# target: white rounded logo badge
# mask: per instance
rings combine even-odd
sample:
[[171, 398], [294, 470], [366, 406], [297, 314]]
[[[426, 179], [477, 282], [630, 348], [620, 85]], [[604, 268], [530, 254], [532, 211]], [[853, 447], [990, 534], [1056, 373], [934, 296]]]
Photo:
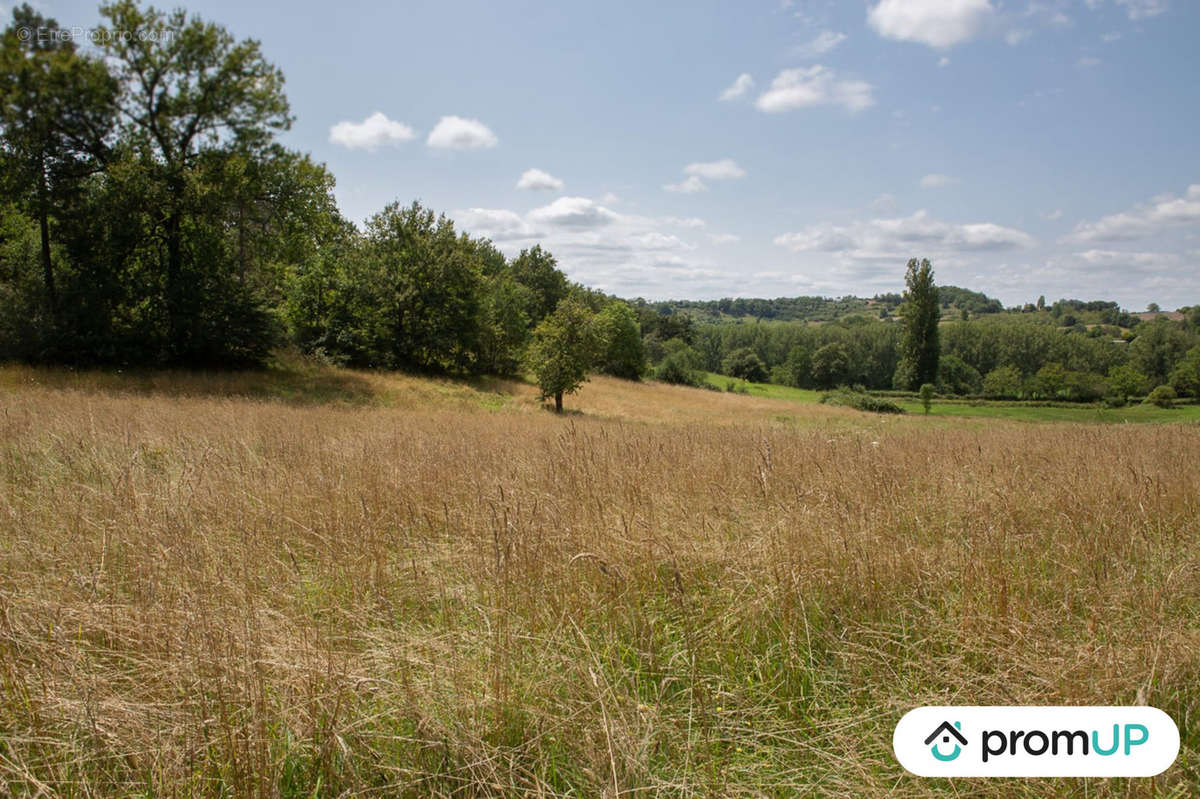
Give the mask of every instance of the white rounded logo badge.
[[1170, 716], [1153, 707], [924, 706], [902, 716], [893, 734], [893, 749], [903, 768], [922, 777], [1150, 777], [1165, 771], [1176, 759], [1180, 741], [1178, 729]]

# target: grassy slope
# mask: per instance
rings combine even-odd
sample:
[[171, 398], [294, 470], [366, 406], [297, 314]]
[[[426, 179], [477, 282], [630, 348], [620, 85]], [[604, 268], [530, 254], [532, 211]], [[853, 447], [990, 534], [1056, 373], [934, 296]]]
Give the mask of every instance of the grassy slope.
[[871, 415], [779, 398], [595, 379], [569, 400], [565, 419], [542, 410], [528, 384], [472, 384], [291, 366], [267, 374], [122, 376], [0, 369], [0, 777], [6, 793], [70, 796], [147, 795], [611, 796], [974, 795], [1132, 795], [1149, 790], [1148, 781], [925, 781], [905, 775], [890, 755], [890, 730], [903, 711], [918, 704], [1155, 704], [1179, 719], [1185, 745], [1176, 765], [1154, 784], [1169, 797], [1200, 793], [1200, 496], [1200, 431], [1190, 425], [1038, 425]]

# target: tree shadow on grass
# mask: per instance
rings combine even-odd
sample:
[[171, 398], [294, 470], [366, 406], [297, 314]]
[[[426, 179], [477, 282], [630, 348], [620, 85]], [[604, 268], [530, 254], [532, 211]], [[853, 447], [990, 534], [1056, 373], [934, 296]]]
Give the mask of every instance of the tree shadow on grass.
[[449, 389], [464, 388], [479, 393], [481, 404], [489, 407], [503, 405], [525, 385], [518, 380], [487, 376], [460, 377], [383, 371], [373, 372], [344, 369], [294, 355], [282, 354], [264, 368], [222, 371], [173, 369], [93, 369], [79, 370], [60, 367], [0, 366], [0, 389], [33, 386], [76, 391], [154, 396], [214, 398], [238, 398], [273, 401], [294, 405], [349, 405], [354, 406], [391, 405], [407, 391], [389, 384], [388, 377], [409, 377], [427, 380]]
[[220, 397], [276, 400], [291, 404], [320, 404], [324, 403], [369, 404], [375, 400], [377, 393], [371, 382], [360, 374], [329, 368], [323, 370], [299, 371], [274, 367], [223, 372], [219, 371], [171, 369], [97, 369], [79, 370], [57, 367], [8, 366], [2, 369], [0, 384], [10, 389], [27, 386], [86, 392], [178, 397]]

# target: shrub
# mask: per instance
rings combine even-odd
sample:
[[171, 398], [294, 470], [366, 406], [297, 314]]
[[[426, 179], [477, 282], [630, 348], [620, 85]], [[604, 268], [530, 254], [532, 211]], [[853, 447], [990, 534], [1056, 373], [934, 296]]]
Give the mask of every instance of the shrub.
[[935, 391], [935, 387], [930, 383], [925, 383], [921, 385], [919, 393], [923, 408], [926, 415], [930, 413], [933, 398]]
[[961, 395], [978, 393], [983, 383], [983, 379], [979, 372], [956, 355], [950, 354], [944, 354], [939, 360], [937, 385], [940, 391]]
[[1171, 385], [1179, 396], [1185, 396], [1200, 397], [1200, 345], [1189, 350], [1172, 371], [1169, 378]]
[[990, 371], [983, 381], [983, 393], [990, 398], [1016, 398], [1020, 395], [1022, 378], [1020, 373], [1014, 366], [1003, 366]]
[[1065, 380], [1066, 389], [1071, 399], [1084, 402], [1094, 401], [1104, 396], [1108, 389], [1104, 376], [1092, 372], [1070, 371], [1066, 373]]
[[849, 407], [862, 411], [881, 413], [901, 414], [905, 411], [898, 405], [889, 400], [863, 393], [844, 390], [823, 393], [819, 401], [825, 404]]
[[696, 368], [694, 354], [690, 349], [684, 349], [667, 356], [655, 371], [656, 379], [667, 383], [697, 387], [705, 385], [704, 374]]
[[1145, 389], [1146, 376], [1130, 365], [1121, 365], [1110, 368], [1108, 375], [1108, 381], [1109, 387], [1113, 394], [1126, 398], [1133, 395], [1138, 395]]
[[767, 368], [755, 352], [749, 348], [741, 348], [731, 353], [725, 360], [723, 364], [723, 371], [730, 376], [753, 382], [765, 382], [768, 378]]
[[1146, 402], [1162, 408], [1170, 408], [1174, 406], [1174, 402], [1177, 398], [1177, 393], [1171, 386], [1163, 384], [1157, 387], [1150, 392], [1145, 401]]

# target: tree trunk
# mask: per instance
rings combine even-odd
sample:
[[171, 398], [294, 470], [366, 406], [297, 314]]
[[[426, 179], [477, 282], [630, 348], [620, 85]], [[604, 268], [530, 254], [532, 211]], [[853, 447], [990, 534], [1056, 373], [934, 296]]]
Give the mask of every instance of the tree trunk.
[[182, 221], [178, 211], [172, 211], [166, 222], [167, 265], [166, 286], [166, 302], [169, 328], [170, 346], [175, 356], [179, 355], [183, 348], [184, 331], [182, 301]]
[[41, 240], [41, 255], [46, 295], [51, 310], [57, 307], [57, 299], [49, 235], [47, 212], [44, 205], [39, 212], [39, 217]]
[[41, 245], [41, 257], [43, 270], [44, 284], [48, 304], [51, 310], [55, 309], [57, 305], [57, 299], [52, 259], [48, 222], [49, 190], [44, 155], [39, 161], [39, 178], [38, 217], [40, 229]]
[[556, 413], [562, 413], [563, 409], [563, 397], [562, 392], [557, 392], [555, 395], [555, 407]]

